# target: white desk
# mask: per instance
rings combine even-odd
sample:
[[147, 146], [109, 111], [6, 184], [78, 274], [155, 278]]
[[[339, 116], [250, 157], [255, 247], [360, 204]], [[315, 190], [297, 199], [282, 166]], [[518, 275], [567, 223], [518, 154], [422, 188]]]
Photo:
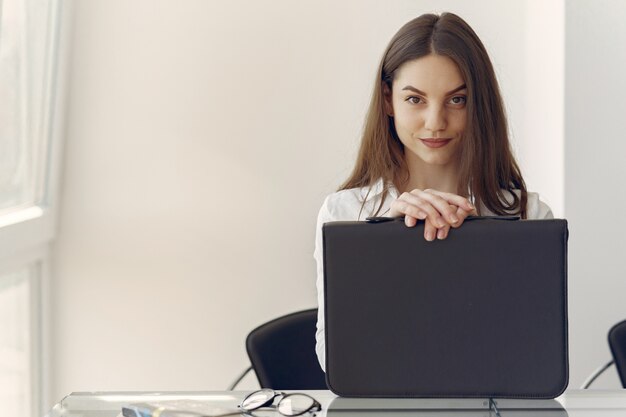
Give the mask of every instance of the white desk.
[[[339, 398], [329, 391], [304, 391], [322, 403], [322, 410], [317, 417], [427, 417], [496, 417], [495, 413], [488, 408], [487, 401], [480, 399], [353, 399]], [[84, 392], [72, 393], [64, 398], [50, 410], [46, 417], [116, 417], [121, 415], [121, 407], [126, 404], [135, 402], [158, 401], [181, 399], [204, 400], [213, 402], [217, 405], [228, 407], [237, 406], [249, 391], [215, 391], [213, 392]], [[531, 417], [535, 416], [548, 417], [626, 417], [626, 390], [570, 390], [554, 401], [536, 400], [496, 400], [501, 417]], [[270, 415], [277, 417], [282, 416], [273, 410]]]

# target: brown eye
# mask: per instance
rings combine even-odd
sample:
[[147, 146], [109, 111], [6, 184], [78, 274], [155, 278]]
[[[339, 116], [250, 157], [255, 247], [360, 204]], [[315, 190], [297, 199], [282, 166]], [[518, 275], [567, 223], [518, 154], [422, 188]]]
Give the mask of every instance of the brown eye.
[[450, 101], [451, 104], [460, 105], [466, 104], [466, 97], [464, 96], [455, 96], [451, 98]]
[[419, 97], [414, 96], [410, 96], [405, 100], [413, 104], [419, 104], [423, 102], [423, 100]]

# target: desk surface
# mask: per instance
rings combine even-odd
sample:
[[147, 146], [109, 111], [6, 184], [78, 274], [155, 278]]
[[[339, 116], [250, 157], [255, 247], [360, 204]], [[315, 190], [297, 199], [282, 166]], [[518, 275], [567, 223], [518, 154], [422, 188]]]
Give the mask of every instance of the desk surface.
[[[495, 413], [489, 411], [488, 402], [481, 399], [357, 399], [339, 398], [329, 391], [304, 391], [322, 403], [322, 410], [317, 417], [384, 417], [385, 413], [392, 417], [462, 417], [496, 417]], [[46, 417], [114, 417], [121, 416], [121, 407], [126, 404], [138, 402], [176, 400], [184, 399], [208, 401], [222, 407], [236, 407], [249, 391], [215, 391], [213, 392], [79, 392], [70, 394], [64, 398], [50, 410]], [[501, 417], [528, 417], [532, 416], [551, 417], [580, 417], [584, 416], [613, 417], [626, 417], [626, 390], [569, 390], [555, 400], [497, 400]], [[271, 417], [281, 417], [279, 413], [272, 412]]]

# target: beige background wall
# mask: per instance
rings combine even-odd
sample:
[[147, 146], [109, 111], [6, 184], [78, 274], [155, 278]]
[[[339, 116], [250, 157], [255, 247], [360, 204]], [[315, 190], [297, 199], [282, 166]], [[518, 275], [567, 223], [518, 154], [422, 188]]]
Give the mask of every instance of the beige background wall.
[[[378, 61], [389, 39], [402, 24], [425, 11], [455, 10], [471, 24], [488, 47], [500, 78], [518, 153], [530, 188], [541, 193], [559, 217], [563, 215], [563, 1], [347, 1], [240, 0], [236, 1], [82, 0], [75, 2], [69, 101], [59, 235], [54, 252], [52, 306], [52, 401], [73, 390], [179, 390], [224, 389], [247, 363], [243, 342], [248, 330], [283, 313], [315, 306], [313, 246], [316, 213], [325, 195], [335, 189], [351, 169]], [[588, 368], [573, 362], [573, 378], [578, 384]], [[256, 386], [252, 378], [243, 387]]]
[[[624, 189], [626, 174], [625, 106], [622, 99], [626, 93], [626, 82], [624, 76], [626, 65], [626, 27], [623, 23], [626, 19], [626, 5], [620, 0], [604, 0], [589, 2], [582, 0], [569, 0], [566, 9], [566, 35], [565, 154], [565, 213], [570, 223], [569, 273], [571, 310], [570, 315], [571, 360], [575, 365], [573, 376], [586, 375], [611, 358], [607, 338], [608, 329], [626, 318], [626, 258], [624, 254], [624, 234], [626, 227], [623, 208], [626, 204]], [[612, 368], [593, 385], [598, 388], [619, 387], [619, 380]]]

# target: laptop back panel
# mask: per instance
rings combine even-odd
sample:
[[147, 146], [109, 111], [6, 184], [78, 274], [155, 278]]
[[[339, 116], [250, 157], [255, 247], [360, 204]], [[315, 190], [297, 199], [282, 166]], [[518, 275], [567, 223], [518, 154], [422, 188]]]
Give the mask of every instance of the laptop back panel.
[[381, 223], [351, 222], [335, 222], [324, 224], [324, 246], [327, 383], [335, 393], [344, 396], [415, 397], [486, 397], [553, 398], [565, 391], [568, 379], [567, 328], [567, 224], [565, 220], [518, 220], [474, 219], [451, 231], [446, 240], [429, 242], [423, 238], [423, 223], [408, 229], [400, 219]]

